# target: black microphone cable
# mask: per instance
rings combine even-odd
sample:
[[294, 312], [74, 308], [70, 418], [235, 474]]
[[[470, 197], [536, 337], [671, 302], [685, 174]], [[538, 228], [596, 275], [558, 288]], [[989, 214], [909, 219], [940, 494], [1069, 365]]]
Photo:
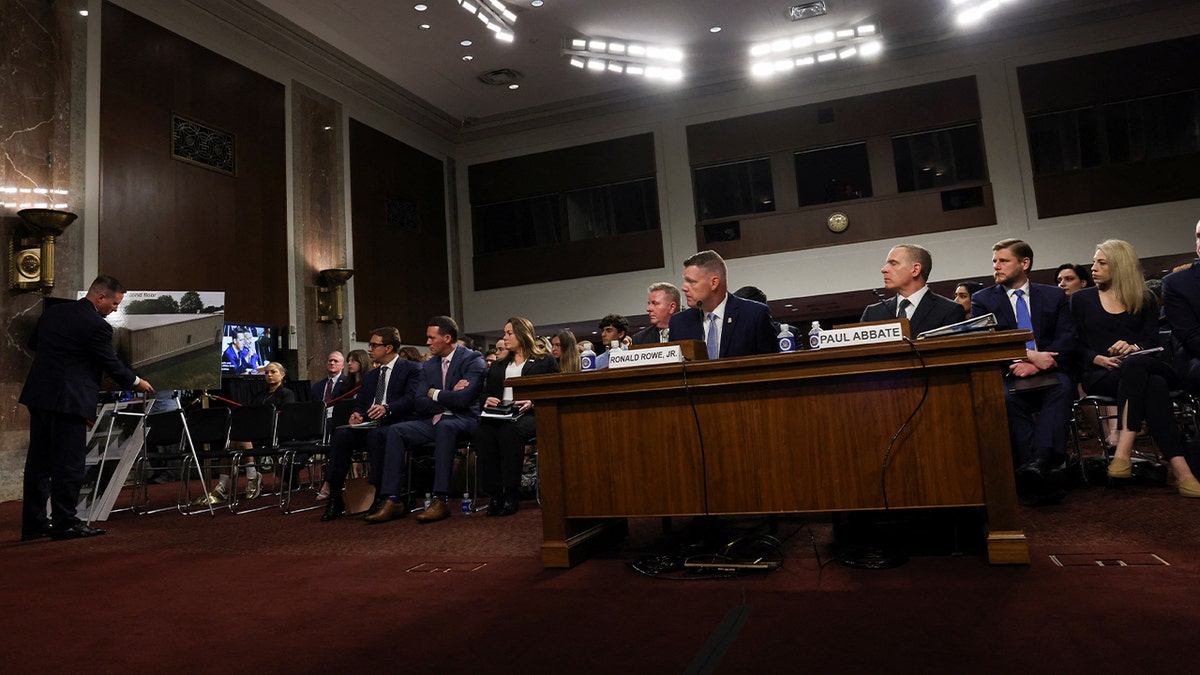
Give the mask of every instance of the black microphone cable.
[[889, 466], [890, 455], [897, 440], [925, 403], [930, 387], [930, 380], [927, 366], [916, 344], [912, 339], [905, 337], [904, 340], [909, 346], [920, 362], [923, 379], [923, 390], [922, 395], [918, 403], [892, 437], [885, 451], [881, 468], [881, 490], [884, 502], [884, 510], [890, 509], [888, 498], [886, 483], [887, 470]]
[[680, 362], [685, 394], [694, 419], [698, 440], [700, 455], [702, 479], [702, 489], [704, 516], [709, 515], [708, 501], [707, 466], [702, 428], [688, 379], [686, 367], [687, 358], [683, 357]]

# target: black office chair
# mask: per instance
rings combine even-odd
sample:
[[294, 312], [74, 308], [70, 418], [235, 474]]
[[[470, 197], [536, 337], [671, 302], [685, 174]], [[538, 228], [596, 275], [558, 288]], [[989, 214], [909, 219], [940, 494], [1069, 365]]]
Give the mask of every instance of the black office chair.
[[280, 408], [277, 421], [275, 453], [280, 454], [279, 471], [281, 486], [279, 493], [279, 507], [284, 515], [296, 512], [323, 508], [322, 503], [301, 508], [293, 508], [292, 499], [299, 487], [300, 471], [308, 470], [308, 478], [304, 488], [314, 492], [320, 486], [320, 472], [316, 471], [319, 461], [327, 451], [326, 434], [326, 407], [322, 401], [317, 400], [287, 404]]
[[184, 464], [182, 477], [185, 493], [185, 514], [213, 513], [211, 506], [206, 504], [203, 509], [198, 509], [194, 506], [191, 482], [191, 468], [195, 466], [201, 481], [201, 491], [206, 497], [208, 493], [208, 478], [203, 467], [229, 467], [233, 457], [227, 453], [230, 427], [230, 409], [226, 407], [213, 407], [196, 409], [188, 412], [185, 417], [188, 432], [185, 438], [195, 450], [201, 462], [198, 466], [193, 462]]
[[[273, 508], [276, 504], [270, 502], [254, 508], [241, 508], [242, 498], [237, 486], [239, 470], [244, 467], [243, 460], [250, 455], [256, 458], [275, 457], [282, 453], [276, 449], [275, 440], [277, 413], [275, 406], [271, 404], [245, 405], [234, 409], [231, 416], [230, 443], [249, 443], [251, 448], [239, 448], [229, 447], [227, 451], [232, 457], [231, 485], [228, 505], [231, 512], [235, 514], [248, 513]], [[268, 494], [264, 492], [260, 496]]]

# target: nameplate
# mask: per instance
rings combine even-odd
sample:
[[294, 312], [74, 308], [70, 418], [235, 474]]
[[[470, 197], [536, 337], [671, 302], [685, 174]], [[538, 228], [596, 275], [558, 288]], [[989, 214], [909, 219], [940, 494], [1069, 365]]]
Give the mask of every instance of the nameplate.
[[820, 333], [820, 348], [830, 348], [854, 346], [902, 341], [905, 336], [904, 326], [900, 320], [892, 322], [880, 322], [864, 325], [826, 330]]
[[625, 351], [621, 350], [610, 352], [609, 363], [609, 368], [622, 368], [638, 366], [669, 364], [676, 364], [683, 361], [683, 351], [680, 344], [663, 344], [663, 345], [643, 347], [638, 349]]

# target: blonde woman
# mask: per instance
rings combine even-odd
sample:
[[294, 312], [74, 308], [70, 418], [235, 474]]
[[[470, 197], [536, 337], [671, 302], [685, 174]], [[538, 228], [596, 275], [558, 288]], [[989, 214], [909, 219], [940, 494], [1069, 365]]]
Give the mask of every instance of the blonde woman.
[[1098, 245], [1093, 259], [1092, 274], [1095, 286], [1074, 291], [1070, 299], [1082, 364], [1081, 385], [1086, 393], [1117, 397], [1119, 438], [1107, 474], [1113, 478], [1129, 478], [1132, 474], [1131, 456], [1137, 432], [1145, 420], [1156, 444], [1167, 458], [1175, 477], [1179, 495], [1200, 499], [1200, 484], [1192, 474], [1183, 455], [1183, 442], [1174, 418], [1169, 392], [1179, 386], [1179, 377], [1162, 354], [1137, 354], [1144, 350], [1159, 347], [1158, 306], [1155, 297], [1146, 290], [1140, 264], [1132, 245], [1120, 240], [1107, 240]]

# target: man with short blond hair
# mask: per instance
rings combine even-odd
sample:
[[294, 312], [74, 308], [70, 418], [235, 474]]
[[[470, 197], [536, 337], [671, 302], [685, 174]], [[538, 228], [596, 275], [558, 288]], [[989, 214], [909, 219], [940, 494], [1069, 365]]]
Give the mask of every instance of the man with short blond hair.
[[661, 343], [670, 341], [670, 318], [679, 311], [681, 302], [681, 295], [678, 288], [667, 282], [658, 282], [649, 286], [646, 311], [651, 324], [633, 336], [632, 344], [637, 345]]

